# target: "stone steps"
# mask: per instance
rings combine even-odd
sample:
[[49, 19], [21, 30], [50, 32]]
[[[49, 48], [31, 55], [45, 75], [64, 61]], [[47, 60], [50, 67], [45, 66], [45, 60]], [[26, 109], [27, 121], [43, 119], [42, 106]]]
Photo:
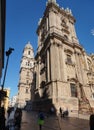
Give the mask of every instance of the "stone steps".
[[89, 102], [90, 101], [86, 101], [82, 100], [80, 101], [79, 102], [79, 113], [82, 114], [91, 114], [92, 112]]

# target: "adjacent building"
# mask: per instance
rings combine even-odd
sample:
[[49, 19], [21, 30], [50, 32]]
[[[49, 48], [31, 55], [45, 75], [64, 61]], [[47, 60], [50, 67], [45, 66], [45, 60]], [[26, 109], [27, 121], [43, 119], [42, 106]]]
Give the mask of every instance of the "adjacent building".
[[10, 99], [9, 103], [9, 107], [17, 107], [18, 104], [17, 101], [18, 96], [16, 95], [15, 95]]
[[5, 22], [6, 8], [6, 0], [0, 0], [0, 78], [1, 80], [2, 73], [2, 69], [4, 66], [4, 57], [5, 43]]
[[[9, 106], [9, 102], [10, 90], [9, 88], [4, 88], [3, 93], [4, 91], [5, 95], [2, 101], [1, 102], [2, 105], [3, 103], [5, 110], [7, 110]], [[0, 89], [1, 90], [2, 90], [1, 86]], [[0, 98], [1, 98], [1, 97], [0, 96]]]

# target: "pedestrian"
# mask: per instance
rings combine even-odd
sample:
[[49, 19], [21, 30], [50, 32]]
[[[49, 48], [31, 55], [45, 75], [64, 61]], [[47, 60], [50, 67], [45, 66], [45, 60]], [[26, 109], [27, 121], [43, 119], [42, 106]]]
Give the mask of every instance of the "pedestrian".
[[0, 130], [5, 130], [5, 119], [6, 121], [5, 114], [5, 109], [3, 105], [1, 108], [0, 106]]
[[39, 110], [38, 116], [38, 120], [39, 130], [42, 130], [42, 126], [44, 123], [44, 117], [45, 119], [44, 114], [44, 113], [40, 111]]
[[22, 114], [22, 110], [19, 108], [17, 108], [14, 115], [14, 124], [15, 122], [14, 126], [17, 128], [20, 128], [21, 126]]
[[7, 111], [8, 117], [9, 117], [11, 112], [13, 108], [14, 107], [9, 107]]
[[94, 114], [92, 114], [91, 113], [89, 122], [90, 128], [90, 130], [94, 130]]
[[13, 108], [12, 106], [11, 111], [8, 118], [7, 117], [6, 125], [6, 129], [13, 130], [14, 130], [14, 116], [16, 108]]
[[55, 114], [55, 110], [53, 106], [50, 108], [50, 114], [53, 115]]
[[62, 108], [60, 106], [59, 110], [61, 118], [62, 116]]

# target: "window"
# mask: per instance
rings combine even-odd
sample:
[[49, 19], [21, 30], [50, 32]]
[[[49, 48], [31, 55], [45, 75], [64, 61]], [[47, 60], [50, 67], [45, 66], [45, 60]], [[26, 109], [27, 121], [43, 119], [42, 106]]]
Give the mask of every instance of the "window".
[[77, 97], [77, 89], [75, 85], [75, 84], [70, 83], [72, 84], [70, 84], [71, 90], [71, 96], [73, 97]]
[[26, 89], [26, 93], [29, 93], [29, 89], [27, 87]]
[[30, 62], [28, 62], [30, 61], [26, 62], [26, 66], [30, 66]]
[[28, 55], [30, 55], [30, 51], [28, 51]]
[[27, 66], [30, 66], [30, 61], [28, 61], [27, 64]]
[[29, 80], [27, 80], [26, 83], [29, 84]]
[[94, 100], [94, 93], [92, 93], [92, 97]]
[[72, 55], [67, 55], [67, 63], [71, 64], [72, 63], [71, 56]]

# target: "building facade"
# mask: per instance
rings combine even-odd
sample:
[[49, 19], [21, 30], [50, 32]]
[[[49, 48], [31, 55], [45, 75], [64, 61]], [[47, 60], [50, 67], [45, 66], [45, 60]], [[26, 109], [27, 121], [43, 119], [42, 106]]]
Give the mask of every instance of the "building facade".
[[14, 95], [10, 100], [9, 105], [9, 107], [17, 107], [18, 103], [17, 105], [17, 101], [18, 95]]
[[[1, 106], [4, 105], [5, 110], [7, 110], [9, 106], [9, 102], [10, 90], [9, 88], [4, 88], [4, 90], [2, 91], [4, 91], [6, 95], [4, 97], [2, 101], [1, 99]], [[1, 86], [0, 89], [1, 90], [2, 90]]]
[[5, 110], [8, 110], [9, 104], [9, 102], [10, 90], [9, 88], [5, 88], [4, 90], [6, 93], [6, 97], [4, 97], [4, 102], [3, 100], [4, 104]]
[[18, 75], [20, 75], [18, 87], [18, 99], [17, 104], [18, 102], [18, 107], [23, 108], [25, 107], [27, 101], [31, 100], [31, 89], [33, 77], [33, 73], [34, 61], [34, 53], [32, 45], [31, 46], [30, 42], [28, 42], [25, 47], [23, 51], [23, 53], [21, 61], [20, 70], [20, 74]]
[[38, 49], [37, 53], [35, 57], [35, 61], [34, 84], [32, 92], [33, 90], [34, 96], [33, 94], [34, 107], [41, 107], [44, 109], [48, 109], [51, 107], [51, 103], [57, 111], [61, 106], [63, 109], [67, 109], [70, 111], [70, 115], [76, 116], [79, 113], [89, 113], [93, 111], [94, 107], [94, 54], [88, 55], [84, 49], [80, 44], [76, 34], [75, 25], [75, 21], [76, 21], [70, 9], [66, 9], [59, 7], [59, 6], [56, 2], [56, 0], [48, 0], [45, 11], [44, 12], [44, 16], [40, 19], [37, 30], [38, 40]]
[[5, 19], [6, 15], [6, 0], [0, 0], [0, 80], [2, 75], [2, 70], [4, 66], [4, 58], [5, 44], [5, 21], [6, 17]]

